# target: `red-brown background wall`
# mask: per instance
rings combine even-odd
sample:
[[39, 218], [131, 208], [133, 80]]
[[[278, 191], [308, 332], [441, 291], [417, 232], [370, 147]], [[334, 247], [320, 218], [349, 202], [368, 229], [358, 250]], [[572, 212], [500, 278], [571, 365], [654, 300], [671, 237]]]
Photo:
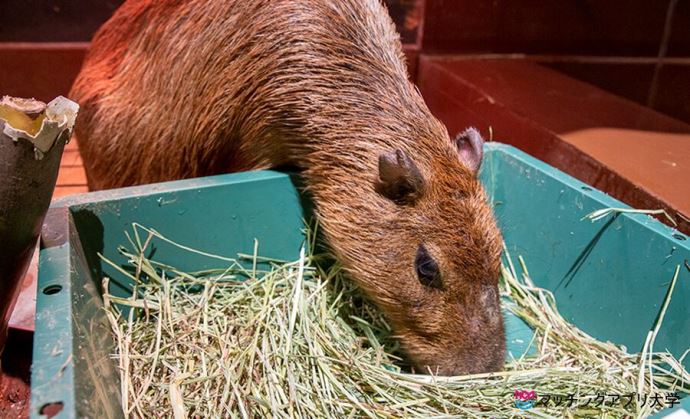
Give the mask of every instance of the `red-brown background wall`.
[[[690, 122], [690, 2], [683, 0], [566, 0], [552, 1], [530, 0], [486, 0], [482, 1], [460, 0], [426, 0], [422, 46], [425, 52], [449, 54], [527, 54], [543, 64], [680, 119]], [[663, 60], [658, 60], [658, 54], [666, 49]], [[668, 33], [667, 41], [662, 48], [665, 29]]]
[[[423, 49], [425, 53], [460, 54], [526, 54], [538, 62], [690, 123], [690, 1], [684, 0], [454, 0], [386, 0], [408, 50]], [[3, 0], [0, 4], [0, 42], [87, 42], [99, 25], [111, 15], [122, 0]], [[21, 78], [32, 79], [30, 75], [12, 75], [11, 60], [32, 58], [14, 56], [0, 45], [0, 93], [18, 94], [16, 83]], [[80, 60], [79, 53], [73, 51], [55, 58], [71, 72]], [[665, 29], [669, 32], [664, 59], [658, 60]], [[37, 83], [66, 83], [57, 75]], [[418, 27], [423, 19], [423, 31]]]

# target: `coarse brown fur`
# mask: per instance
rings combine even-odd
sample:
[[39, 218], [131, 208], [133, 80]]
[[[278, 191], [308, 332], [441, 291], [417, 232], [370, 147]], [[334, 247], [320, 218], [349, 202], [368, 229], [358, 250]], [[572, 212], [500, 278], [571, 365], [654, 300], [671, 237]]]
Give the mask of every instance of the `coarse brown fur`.
[[[335, 253], [355, 281], [387, 314], [415, 366], [442, 374], [472, 373], [501, 369], [504, 358], [504, 334], [497, 287], [501, 247], [499, 233], [475, 172], [459, 157], [458, 148], [440, 122], [432, 116], [415, 87], [409, 82], [398, 36], [384, 7], [376, 0], [250, 0], [178, 1], [128, 0], [95, 36], [89, 56], [70, 95], [82, 105], [76, 132], [91, 189], [101, 189], [290, 164], [302, 169], [325, 235]], [[379, 156], [399, 149], [411, 157], [424, 179], [425, 190], [412, 204], [399, 204], [377, 192]], [[431, 288], [421, 283], [415, 270], [415, 252], [422, 243], [440, 267], [444, 289]]]

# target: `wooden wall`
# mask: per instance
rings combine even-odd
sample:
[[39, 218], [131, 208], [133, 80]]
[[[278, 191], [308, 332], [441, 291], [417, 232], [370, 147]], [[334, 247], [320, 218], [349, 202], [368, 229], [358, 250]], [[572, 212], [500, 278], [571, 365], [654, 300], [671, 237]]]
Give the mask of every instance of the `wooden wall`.
[[[690, 123], [690, 0], [563, 0], [553, 1], [529, 0], [386, 0], [411, 60], [412, 75], [416, 66], [416, 52], [448, 54], [523, 54], [549, 67]], [[0, 4], [0, 15], [3, 21], [0, 27], [0, 42], [87, 42], [98, 27], [121, 4], [123, 0], [2, 0]], [[0, 88], [7, 85], [0, 80]], [[0, 54], [0, 67], [4, 58]]]
[[690, 0], [563, 0], [553, 1], [531, 0], [425, 0], [424, 31], [421, 44], [425, 53], [476, 55], [489, 55], [494, 54], [524, 56], [567, 74], [677, 118], [690, 122]]

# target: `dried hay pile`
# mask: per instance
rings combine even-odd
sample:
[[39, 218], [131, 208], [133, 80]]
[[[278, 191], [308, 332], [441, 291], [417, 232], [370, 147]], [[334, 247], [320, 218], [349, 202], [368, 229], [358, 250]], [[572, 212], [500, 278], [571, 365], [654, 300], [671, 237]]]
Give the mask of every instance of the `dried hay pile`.
[[[564, 320], [557, 311], [552, 294], [534, 286], [522, 261], [522, 275], [518, 274], [509, 258], [500, 284], [506, 307], [535, 329], [531, 344], [537, 356], [525, 356], [508, 363], [504, 372], [469, 376], [439, 377], [404, 372], [390, 328], [374, 306], [366, 302], [327, 255], [304, 254], [294, 262], [273, 261], [254, 255], [235, 260], [203, 253], [172, 242], [156, 232], [135, 224], [131, 250], [120, 249], [131, 265], [134, 275], [109, 262], [135, 283], [134, 298], [119, 298], [107, 293], [109, 279], [104, 279], [105, 305], [117, 342], [117, 361], [121, 369], [122, 406], [129, 417], [401, 417], [480, 416], [503, 417], [526, 414], [537, 417], [601, 416], [606, 417], [642, 417], [661, 407], [638, 399], [584, 403], [592, 395], [661, 394], [663, 401], [690, 391], [690, 376], [670, 353], [652, 352], [653, 342], [671, 293], [666, 300], [656, 328], [650, 334], [642, 354], [629, 354], [616, 345], [597, 341]], [[216, 258], [222, 270], [188, 273], [146, 258], [147, 248], [160, 239], [187, 251]], [[525, 412], [516, 407], [515, 389], [536, 389], [538, 404]], [[263, 263], [270, 263], [270, 271], [257, 268]], [[556, 407], [555, 397], [562, 397], [565, 402]], [[548, 402], [541, 397], [543, 393], [554, 397]], [[248, 257], [251, 268], [239, 260]]]

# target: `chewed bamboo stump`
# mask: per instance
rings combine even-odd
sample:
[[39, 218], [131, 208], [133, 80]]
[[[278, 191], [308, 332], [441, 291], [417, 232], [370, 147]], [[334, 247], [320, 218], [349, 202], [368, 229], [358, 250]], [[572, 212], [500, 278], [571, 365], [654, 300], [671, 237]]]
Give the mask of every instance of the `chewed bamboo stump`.
[[62, 97], [57, 98], [48, 104], [32, 99], [22, 99], [5, 96], [0, 101], [0, 241], [2, 248], [0, 255], [0, 354], [6, 339], [8, 322], [20, 288], [20, 284], [30, 262], [41, 227], [54, 190], [64, 146], [70, 137], [78, 109], [77, 104]]

